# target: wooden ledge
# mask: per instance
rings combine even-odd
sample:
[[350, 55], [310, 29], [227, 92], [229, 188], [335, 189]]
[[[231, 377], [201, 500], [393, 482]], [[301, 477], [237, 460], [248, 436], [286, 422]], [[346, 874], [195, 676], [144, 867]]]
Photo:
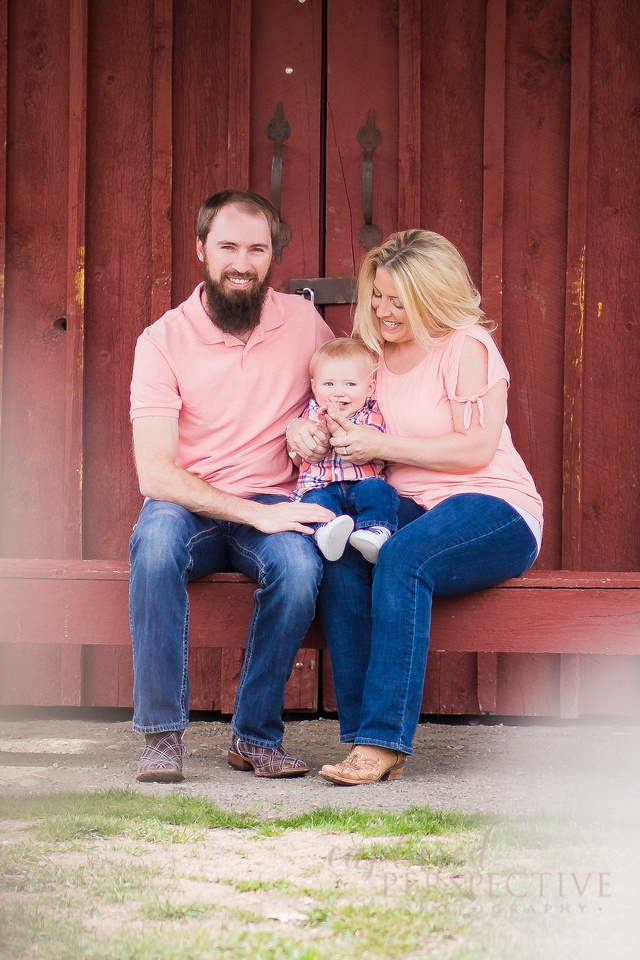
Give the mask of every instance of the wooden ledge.
[[[536, 571], [496, 587], [457, 598], [437, 598], [433, 609], [431, 649], [438, 652], [598, 654], [640, 654], [640, 573]], [[0, 561], [0, 643], [35, 643], [128, 645], [128, 563], [103, 561], [61, 561], [4, 559]], [[217, 648], [244, 647], [253, 604], [254, 582], [241, 574], [220, 572], [190, 584], [191, 622], [191, 645]], [[306, 648], [324, 648], [324, 639], [316, 621], [304, 641]]]
[[[125, 561], [0, 558], [0, 579], [119, 580], [129, 580], [129, 563]], [[640, 589], [640, 572], [603, 572], [555, 570], [533, 570], [522, 576], [504, 582], [490, 589], [590, 589]], [[196, 582], [209, 583], [253, 583], [251, 579], [240, 573], [222, 572], [209, 575]]]

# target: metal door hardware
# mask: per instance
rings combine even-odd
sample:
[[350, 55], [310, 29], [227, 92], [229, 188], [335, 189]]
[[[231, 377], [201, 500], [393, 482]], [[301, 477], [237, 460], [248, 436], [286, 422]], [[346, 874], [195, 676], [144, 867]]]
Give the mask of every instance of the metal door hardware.
[[[270, 121], [267, 128], [267, 135], [274, 143], [274, 150], [271, 174], [271, 202], [280, 217], [281, 207], [283, 165], [282, 156], [282, 143], [289, 138], [291, 131], [290, 125], [283, 115], [282, 103], [278, 101], [275, 118]], [[282, 250], [290, 241], [292, 234], [290, 227], [281, 219], [279, 235], [274, 251], [278, 263], [280, 263]]]
[[311, 278], [291, 279], [290, 284], [290, 292], [301, 295], [317, 305], [347, 304], [356, 302], [357, 280], [355, 276], [347, 277], [321, 278]]
[[382, 137], [380, 131], [375, 125], [374, 110], [371, 109], [367, 123], [360, 128], [357, 136], [358, 142], [364, 151], [362, 174], [362, 208], [364, 223], [359, 232], [359, 242], [366, 250], [370, 250], [381, 242], [382, 236], [380, 228], [372, 223], [373, 217], [373, 150], [380, 145]]

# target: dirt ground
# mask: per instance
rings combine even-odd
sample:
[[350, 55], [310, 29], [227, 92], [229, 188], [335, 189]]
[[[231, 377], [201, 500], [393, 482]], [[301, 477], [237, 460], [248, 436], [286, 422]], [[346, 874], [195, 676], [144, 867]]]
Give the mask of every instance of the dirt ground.
[[[197, 719], [186, 733], [185, 783], [178, 785], [138, 784], [133, 778], [142, 740], [121, 715], [39, 713], [6, 709], [0, 715], [0, 792], [17, 795], [60, 790], [84, 791], [129, 787], [149, 796], [176, 790], [205, 798], [224, 808], [270, 817], [308, 812], [321, 806], [395, 812], [426, 803], [433, 809], [553, 816], [585, 819], [594, 847], [581, 854], [559, 841], [559, 865], [541, 874], [528, 858], [515, 877], [577, 878], [584, 889], [579, 903], [568, 902], [566, 889], [544, 899], [533, 890], [525, 901], [505, 896], [510, 920], [495, 920], [498, 939], [506, 937], [514, 923], [530, 922], [531, 957], [582, 957], [586, 960], [636, 960], [640, 941], [637, 905], [640, 894], [640, 832], [636, 823], [640, 789], [640, 724], [635, 721], [422, 723], [417, 732], [414, 754], [399, 782], [347, 789], [328, 784], [316, 774], [321, 765], [344, 756], [336, 721], [329, 718], [288, 722], [285, 745], [310, 764], [311, 774], [292, 780], [269, 780], [233, 770], [225, 761], [231, 733], [229, 722]], [[153, 887], [155, 897], [170, 896], [172, 903], [215, 903], [215, 913], [209, 921], [231, 932], [245, 929], [234, 916], [249, 910], [261, 920], [260, 930], [284, 924], [301, 943], [314, 942], [319, 930], [306, 924], [308, 912], [317, 907], [315, 890], [338, 889], [347, 897], [377, 897], [385, 911], [392, 901], [404, 902], [424, 879], [422, 867], [386, 861], [363, 863], [354, 857], [355, 846], [372, 841], [347, 834], [290, 831], [273, 839], [215, 830], [194, 844], [147, 843], [134, 859], [167, 878], [167, 889]], [[123, 929], [156, 929], [140, 918], [140, 904], [125, 903], [97, 908], [85, 922], [101, 938]], [[95, 839], [85, 853], [75, 853], [78, 863], [96, 859], [105, 869], [124, 855], [118, 841]], [[26, 825], [0, 823], [0, 845], [27, 840]], [[590, 894], [598, 876], [607, 879], [606, 899]], [[436, 956], [431, 950], [406, 956]], [[535, 832], [543, 821], [532, 820]]]
[[[209, 799], [228, 809], [300, 814], [319, 805], [399, 811], [415, 804], [429, 804], [432, 808], [503, 813], [553, 812], [591, 816], [599, 820], [635, 816], [640, 795], [640, 724], [635, 721], [589, 721], [462, 723], [422, 723], [402, 780], [370, 787], [344, 788], [328, 784], [316, 775], [322, 764], [342, 759], [347, 750], [339, 741], [338, 722], [330, 718], [288, 722], [284, 745], [310, 765], [311, 774], [293, 780], [269, 780], [233, 770], [225, 761], [231, 733], [229, 722], [199, 720], [191, 724], [186, 735], [185, 782], [176, 788]], [[166, 792], [166, 785], [137, 784], [133, 777], [143, 738], [133, 733], [128, 720], [98, 714], [70, 716], [5, 709], [0, 715], [0, 790], [9, 793], [30, 793], [48, 790], [88, 790], [130, 786], [149, 794]]]

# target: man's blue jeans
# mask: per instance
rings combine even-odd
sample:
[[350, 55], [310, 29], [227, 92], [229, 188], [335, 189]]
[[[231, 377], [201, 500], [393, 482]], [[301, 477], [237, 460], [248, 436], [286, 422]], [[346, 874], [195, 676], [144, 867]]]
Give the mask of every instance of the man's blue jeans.
[[[186, 582], [213, 572], [237, 570], [258, 581], [244, 661], [234, 708], [233, 731], [242, 739], [257, 746], [278, 747], [284, 734], [282, 715], [285, 686], [301, 642], [313, 618], [322, 569], [320, 556], [308, 537], [294, 532], [263, 534], [251, 526], [202, 518], [171, 502], [146, 501], [131, 538], [130, 623], [133, 645], [134, 675], [134, 731], [146, 733], [185, 729], [188, 724], [189, 694], [188, 663], [189, 612]], [[254, 498], [266, 504], [287, 499], [279, 496], [261, 496]]]
[[433, 596], [456, 596], [479, 590], [524, 573], [536, 559], [537, 545], [530, 528], [518, 512], [501, 499], [479, 494], [460, 494], [451, 497], [426, 512], [411, 499], [400, 499], [399, 531], [384, 544], [374, 568], [349, 545], [340, 561], [326, 564], [317, 607], [331, 656], [342, 741], [377, 745], [411, 754], [413, 737], [419, 719], [427, 657]]
[[336, 481], [321, 488], [309, 491], [303, 495], [302, 501], [324, 506], [338, 515], [347, 513], [355, 519], [355, 529], [363, 529], [373, 526], [387, 527], [393, 532], [397, 529], [399, 496], [393, 487], [381, 478], [376, 477], [353, 481]]

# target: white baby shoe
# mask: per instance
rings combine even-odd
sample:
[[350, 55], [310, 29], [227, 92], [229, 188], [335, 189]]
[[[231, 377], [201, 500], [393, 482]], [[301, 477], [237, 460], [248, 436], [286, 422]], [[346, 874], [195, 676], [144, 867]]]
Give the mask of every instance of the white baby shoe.
[[315, 530], [314, 538], [320, 551], [327, 560], [335, 561], [341, 558], [348, 542], [354, 526], [353, 518], [347, 515], [340, 515]]
[[383, 544], [390, 538], [391, 532], [387, 527], [373, 526], [354, 531], [349, 538], [349, 543], [357, 550], [358, 550], [367, 561], [373, 564], [377, 562], [379, 552]]

